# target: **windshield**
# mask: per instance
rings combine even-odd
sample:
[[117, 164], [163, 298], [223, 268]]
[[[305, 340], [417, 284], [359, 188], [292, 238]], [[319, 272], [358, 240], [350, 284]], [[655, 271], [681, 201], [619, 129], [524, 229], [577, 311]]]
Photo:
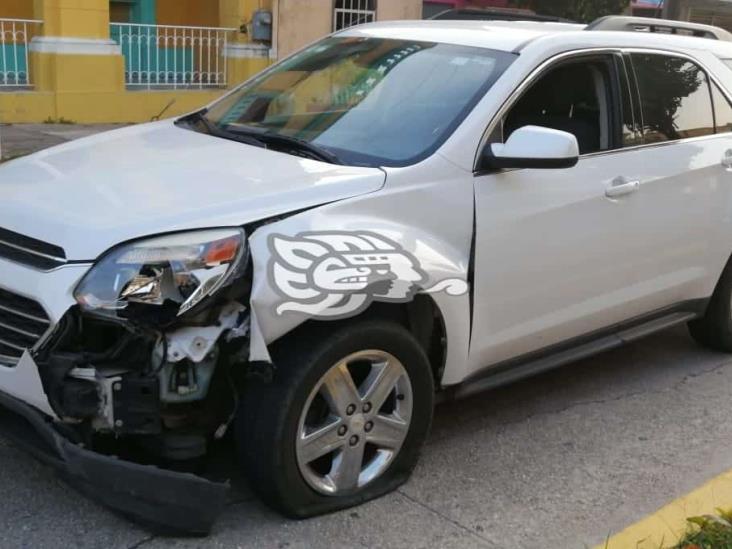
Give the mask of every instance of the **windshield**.
[[[204, 115], [206, 124], [230, 135], [248, 135], [257, 137], [268, 144], [287, 142], [309, 146], [310, 151], [319, 150], [345, 164], [375, 166], [402, 166], [411, 164], [432, 154], [448, 137], [515, 58], [513, 54], [481, 48], [394, 39], [330, 37], [312, 46], [270, 69], [213, 105]], [[282, 146], [283, 150], [292, 151], [292, 147]]]

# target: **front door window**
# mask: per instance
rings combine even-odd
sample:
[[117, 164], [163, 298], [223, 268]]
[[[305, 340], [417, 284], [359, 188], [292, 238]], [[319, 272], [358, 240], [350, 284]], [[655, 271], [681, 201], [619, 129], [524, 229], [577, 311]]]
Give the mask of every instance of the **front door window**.
[[513, 131], [527, 125], [535, 125], [560, 130], [573, 134], [577, 139], [581, 154], [586, 154], [613, 149], [613, 140], [610, 129], [612, 125], [609, 105], [611, 76], [613, 68], [612, 59], [604, 58], [590, 59], [579, 62], [564, 63], [550, 70], [539, 78], [514, 106], [503, 121], [503, 141], [507, 139]]

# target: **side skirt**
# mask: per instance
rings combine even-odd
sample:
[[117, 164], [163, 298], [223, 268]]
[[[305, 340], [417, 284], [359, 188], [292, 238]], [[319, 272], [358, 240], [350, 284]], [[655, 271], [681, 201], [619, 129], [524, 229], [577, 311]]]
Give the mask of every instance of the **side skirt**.
[[600, 353], [635, 341], [654, 333], [703, 316], [708, 304], [708, 299], [689, 301], [588, 334], [493, 365], [459, 384], [446, 388], [437, 395], [437, 403], [463, 398], [526, 378]]

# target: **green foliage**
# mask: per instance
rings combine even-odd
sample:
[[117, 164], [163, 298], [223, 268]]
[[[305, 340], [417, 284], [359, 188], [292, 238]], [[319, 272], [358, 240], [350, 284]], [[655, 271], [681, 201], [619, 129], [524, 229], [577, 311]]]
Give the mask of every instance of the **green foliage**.
[[725, 511], [717, 508], [718, 515], [707, 515], [686, 519], [689, 523], [689, 529], [684, 539], [675, 546], [674, 549], [732, 549], [732, 511]]
[[516, 3], [517, 7], [528, 8], [533, 10], [538, 13], [546, 15], [551, 15], [588, 23], [600, 17], [608, 15], [620, 15], [628, 6], [631, 0], [518, 0]]
[[[643, 106], [644, 121], [646, 134], [659, 133], [671, 140], [683, 137], [677, 132], [676, 122], [677, 114], [685, 99], [698, 91], [702, 85], [706, 86], [703, 74], [684, 59], [665, 57], [639, 55], [637, 64], [635, 64], [639, 87], [644, 97]], [[667, 77], [674, 74], [673, 78]]]

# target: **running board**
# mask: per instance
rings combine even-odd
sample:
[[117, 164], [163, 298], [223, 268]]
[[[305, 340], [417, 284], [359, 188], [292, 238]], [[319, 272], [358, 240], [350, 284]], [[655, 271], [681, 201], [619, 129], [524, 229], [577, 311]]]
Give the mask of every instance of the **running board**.
[[647, 322], [632, 328], [617, 332], [617, 336], [625, 343], [630, 343], [659, 331], [661, 331], [676, 325], [687, 322], [700, 316], [696, 313], [690, 312], [676, 312]]
[[481, 374], [458, 385], [447, 388], [437, 395], [437, 401], [442, 402], [466, 397], [523, 379], [597, 354], [630, 343], [654, 333], [694, 319], [700, 316], [699, 312], [675, 311], [635, 325], [629, 328], [618, 328], [613, 333], [587, 338], [581, 338], [584, 342], [557, 350], [557, 345], [545, 351], [534, 352], [523, 358], [514, 359], [491, 367]]

